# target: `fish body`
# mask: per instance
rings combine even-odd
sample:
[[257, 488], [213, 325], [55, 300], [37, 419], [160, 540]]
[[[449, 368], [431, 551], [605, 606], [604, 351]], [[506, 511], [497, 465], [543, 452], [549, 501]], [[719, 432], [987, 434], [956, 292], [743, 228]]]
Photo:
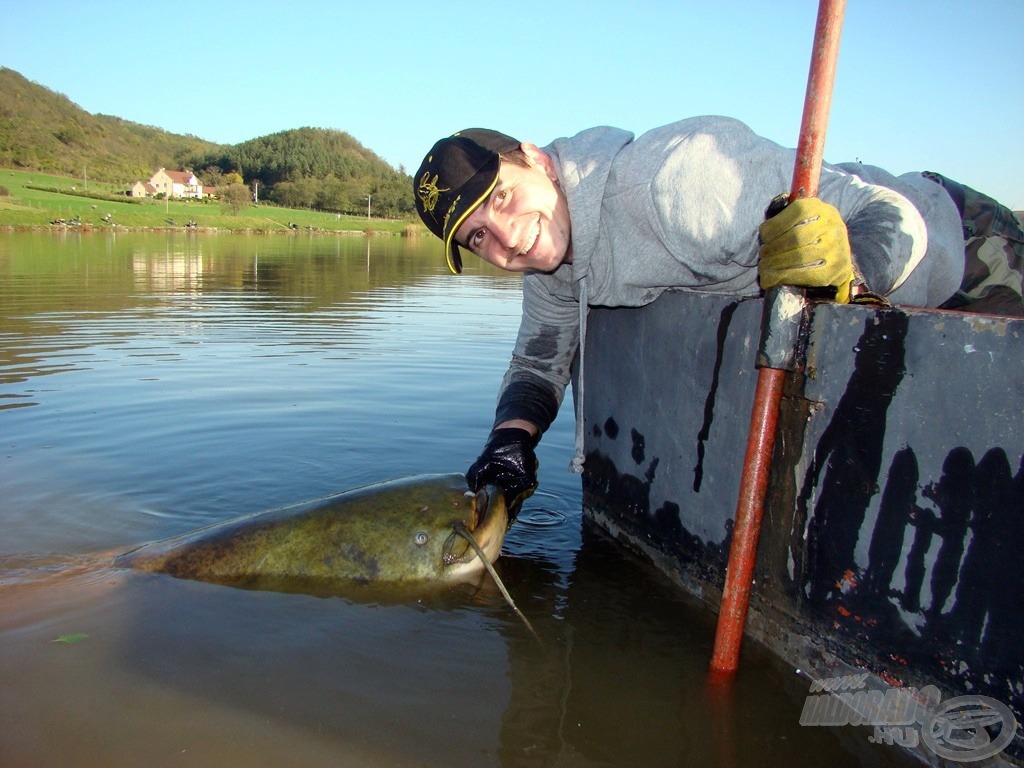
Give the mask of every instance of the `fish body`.
[[469, 543], [453, 531], [459, 523], [466, 527], [490, 563], [498, 557], [510, 520], [503, 493], [493, 488], [470, 493], [463, 474], [417, 476], [359, 488], [301, 504], [247, 515], [141, 547], [116, 558], [114, 565], [169, 574], [176, 577], [260, 589], [321, 592], [333, 585], [357, 583], [405, 583], [464, 580], [475, 577], [486, 567]]

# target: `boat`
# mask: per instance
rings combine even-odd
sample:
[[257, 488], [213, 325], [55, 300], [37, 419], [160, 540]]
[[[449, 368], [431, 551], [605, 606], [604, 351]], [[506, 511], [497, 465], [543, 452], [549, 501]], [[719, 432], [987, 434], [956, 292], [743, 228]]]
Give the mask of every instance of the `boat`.
[[[785, 374], [745, 632], [821, 688], [831, 681], [868, 680], [876, 690], [941, 691], [941, 701], [962, 703], [981, 697], [1024, 723], [1024, 500], [1024, 319], [957, 311], [808, 302], [800, 315], [795, 369]], [[585, 517], [669, 576], [678, 586], [716, 612], [721, 604], [756, 384], [763, 301], [671, 290], [649, 305], [636, 308], [590, 308], [585, 370], [583, 504]], [[1001, 759], [1024, 760], [1024, 741], [1004, 714]], [[933, 744], [920, 755], [932, 761], [944, 752]], [[893, 737], [884, 727], [875, 737]]]

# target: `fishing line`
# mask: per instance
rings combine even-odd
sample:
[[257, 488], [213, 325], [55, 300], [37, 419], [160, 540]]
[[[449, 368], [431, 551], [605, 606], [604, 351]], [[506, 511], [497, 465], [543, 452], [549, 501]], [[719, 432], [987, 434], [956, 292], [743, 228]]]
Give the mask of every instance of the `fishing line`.
[[530, 622], [517, 606], [502, 581], [478, 544], [466, 527], [464, 523], [458, 521], [453, 526], [453, 530], [467, 541], [474, 550], [497, 585], [504, 598], [516, 614], [524, 623], [536, 640], [540, 643], [540, 639]]

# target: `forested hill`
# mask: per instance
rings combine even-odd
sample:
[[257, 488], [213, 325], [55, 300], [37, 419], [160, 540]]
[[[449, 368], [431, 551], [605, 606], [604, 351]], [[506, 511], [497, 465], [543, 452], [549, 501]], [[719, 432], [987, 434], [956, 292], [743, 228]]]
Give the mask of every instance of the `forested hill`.
[[370, 195], [375, 215], [402, 216], [412, 212], [411, 181], [402, 169], [396, 170], [349, 135], [337, 130], [301, 128], [253, 139], [237, 145], [219, 145], [191, 135], [184, 136], [110, 116], [88, 113], [65, 96], [29, 80], [10, 68], [0, 67], [0, 167], [45, 171], [122, 184], [127, 188], [136, 180], [146, 180], [160, 167], [192, 170], [207, 187], [220, 185], [228, 174], [239, 173], [247, 185], [257, 187], [259, 198], [287, 205], [348, 213], [364, 212]]
[[261, 197], [265, 196], [282, 205], [352, 213], [366, 210], [368, 197], [372, 197], [372, 209], [384, 215], [403, 215], [412, 212], [411, 180], [401, 169], [397, 171], [347, 133], [335, 130], [305, 127], [277, 133], [192, 156], [189, 165], [204, 183], [216, 183], [220, 176], [233, 172], [240, 173], [248, 185], [258, 181]]

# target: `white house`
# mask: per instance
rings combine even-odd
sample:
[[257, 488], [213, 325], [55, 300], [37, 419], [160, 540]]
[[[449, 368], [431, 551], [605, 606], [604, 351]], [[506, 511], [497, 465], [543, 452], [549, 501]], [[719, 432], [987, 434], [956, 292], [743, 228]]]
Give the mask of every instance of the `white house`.
[[[201, 199], [203, 195], [203, 187], [201, 181], [190, 171], [170, 171], [161, 167], [150, 179], [144, 191], [150, 195], [163, 193], [167, 197], [181, 197]], [[135, 193], [141, 182], [132, 187], [132, 196], [144, 196]], [[148, 187], [152, 187], [154, 191], [150, 192]]]

